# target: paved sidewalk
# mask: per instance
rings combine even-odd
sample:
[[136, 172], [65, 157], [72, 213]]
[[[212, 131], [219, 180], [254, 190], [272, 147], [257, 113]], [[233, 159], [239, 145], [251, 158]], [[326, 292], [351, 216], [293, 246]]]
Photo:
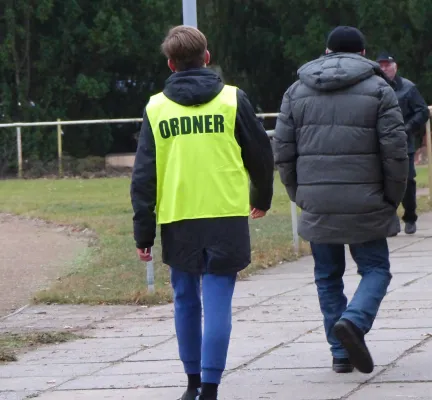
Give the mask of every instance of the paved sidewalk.
[[[325, 340], [312, 272], [313, 264], [310, 257], [288, 264], [282, 265], [238, 284], [234, 300], [235, 310], [233, 331], [227, 370], [220, 391], [220, 400], [363, 400], [432, 399], [432, 214], [421, 216], [418, 233], [411, 238], [401, 234], [391, 240], [393, 281], [373, 330], [367, 337], [377, 367], [372, 375], [357, 374], [337, 375], [331, 371], [331, 357]], [[29, 396], [44, 400], [175, 400], [181, 395], [185, 380], [181, 365], [178, 360], [174, 332], [172, 305], [152, 308], [132, 307], [100, 308], [101, 320], [84, 332], [90, 338], [37, 350], [21, 356], [19, 362], [0, 366], [0, 400], [18, 400]], [[65, 311], [54, 319], [47, 313], [36, 306], [0, 322], [0, 328], [6, 329], [18, 324], [25, 328], [36, 314], [38, 328], [75, 323], [80, 316], [70, 308], [53, 309], [57, 312]], [[353, 262], [349, 258], [345, 292], [351, 297], [359, 279]], [[81, 318], [75, 326], [86, 327], [86, 312], [82, 312]]]

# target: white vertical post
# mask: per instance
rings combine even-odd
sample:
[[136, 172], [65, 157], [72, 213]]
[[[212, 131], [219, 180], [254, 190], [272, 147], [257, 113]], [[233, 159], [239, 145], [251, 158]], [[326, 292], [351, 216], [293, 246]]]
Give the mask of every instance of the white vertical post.
[[431, 121], [430, 119], [427, 121], [426, 128], [427, 151], [428, 161], [428, 170], [429, 190], [429, 201], [432, 205], [432, 148], [431, 127]]
[[62, 128], [60, 122], [62, 121], [59, 119], [57, 119], [58, 123], [57, 128], [57, 134], [58, 154], [58, 173], [60, 178], [62, 178], [64, 174], [63, 167], [63, 162], [62, 143]]
[[16, 135], [17, 137], [17, 150], [18, 170], [18, 178], [22, 178], [23, 176], [23, 172], [22, 153], [22, 144], [21, 131], [21, 127], [17, 127]]
[[296, 254], [298, 255], [299, 253], [299, 245], [298, 224], [298, 219], [297, 208], [296, 203], [291, 201], [291, 209], [292, 229], [293, 235], [294, 249]]
[[[154, 293], [155, 289], [154, 282], [154, 263], [153, 259], [152, 260], [146, 263], [147, 271], [147, 282], [148, 292], [150, 293]], [[151, 250], [151, 254], [153, 258], [153, 254], [153, 253]]]
[[197, 28], [197, 7], [196, 0], [182, 0], [183, 10], [183, 24]]

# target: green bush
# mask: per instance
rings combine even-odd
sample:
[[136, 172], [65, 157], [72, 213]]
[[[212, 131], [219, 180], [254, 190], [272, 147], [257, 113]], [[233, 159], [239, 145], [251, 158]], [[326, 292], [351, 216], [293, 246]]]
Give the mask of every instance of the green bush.
[[77, 166], [76, 170], [79, 175], [81, 175], [84, 173], [94, 173], [99, 172], [105, 170], [105, 158], [103, 157], [91, 156], [86, 158], [78, 159], [77, 162]]

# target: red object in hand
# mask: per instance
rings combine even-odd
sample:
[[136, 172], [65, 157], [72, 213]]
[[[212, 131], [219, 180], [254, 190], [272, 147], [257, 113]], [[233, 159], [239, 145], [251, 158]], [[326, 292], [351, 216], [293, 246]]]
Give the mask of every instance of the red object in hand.
[[152, 261], [151, 250], [151, 248], [148, 248], [144, 249], [137, 249], [137, 253], [141, 261], [147, 262]]

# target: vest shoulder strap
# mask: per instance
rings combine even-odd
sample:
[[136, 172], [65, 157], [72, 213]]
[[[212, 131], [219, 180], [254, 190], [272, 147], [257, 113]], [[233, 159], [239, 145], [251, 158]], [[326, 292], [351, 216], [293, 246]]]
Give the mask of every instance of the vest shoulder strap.
[[[237, 87], [229, 85], [224, 85], [224, 87], [217, 97], [221, 96], [224, 102], [234, 106], [237, 104]], [[165, 96], [163, 92], [158, 93], [158, 94], [151, 96], [147, 105], [147, 109], [159, 106], [168, 100], [170, 100]]]
[[163, 92], [158, 93], [158, 94], [151, 96], [147, 105], [147, 109], [151, 108], [156, 107], [166, 101], [167, 98], [166, 97], [163, 93]]

